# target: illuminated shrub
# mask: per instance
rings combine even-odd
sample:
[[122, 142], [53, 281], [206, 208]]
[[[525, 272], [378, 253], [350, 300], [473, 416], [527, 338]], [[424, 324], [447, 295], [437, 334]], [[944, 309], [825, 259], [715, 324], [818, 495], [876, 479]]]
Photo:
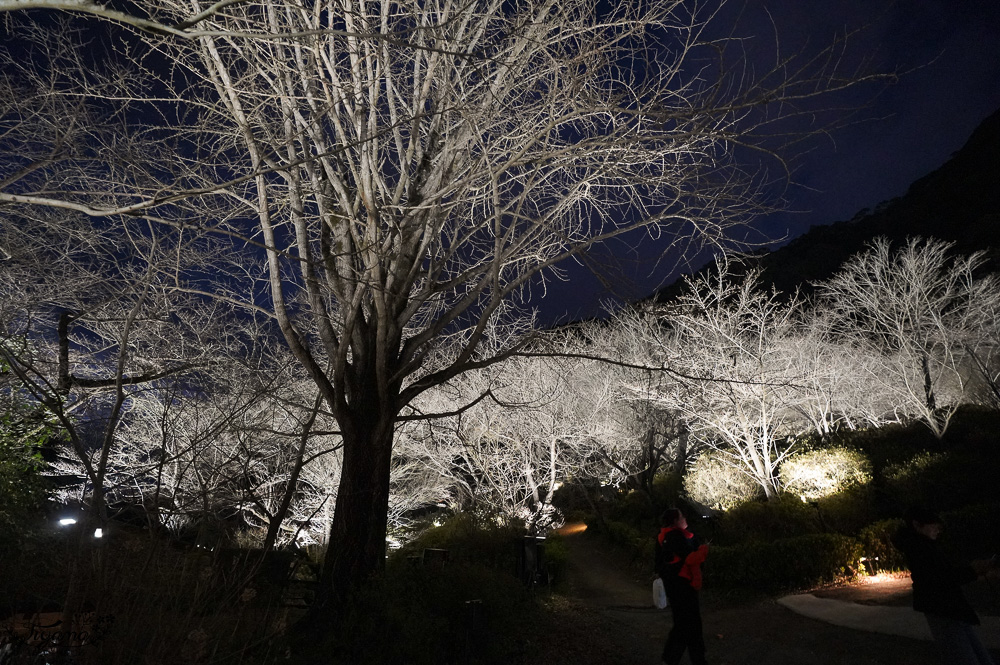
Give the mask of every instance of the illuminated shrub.
[[690, 467], [684, 482], [684, 489], [689, 496], [696, 501], [717, 510], [727, 510], [759, 496], [763, 489], [747, 474], [727, 463], [709, 451], [699, 456]]
[[817, 500], [837, 493], [854, 486], [864, 484], [871, 480], [871, 467], [864, 455], [858, 452], [844, 448], [830, 448], [803, 453], [786, 460], [779, 469], [779, 476], [783, 487], [786, 491], [800, 496], [807, 500]]
[[875, 522], [861, 530], [858, 537], [865, 555], [871, 562], [868, 567], [870, 572], [898, 571], [905, 570], [905, 561], [903, 555], [891, 544], [891, 539], [904, 523], [901, 519], [893, 518]]

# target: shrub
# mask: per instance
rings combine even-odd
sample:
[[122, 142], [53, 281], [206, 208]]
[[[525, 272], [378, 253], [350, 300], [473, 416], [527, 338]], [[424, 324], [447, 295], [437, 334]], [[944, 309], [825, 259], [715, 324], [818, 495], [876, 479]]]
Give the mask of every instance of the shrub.
[[[469, 514], [458, 514], [439, 526], [428, 530], [390, 557], [383, 577], [373, 580], [353, 598], [328, 643], [316, 644], [316, 656], [338, 665], [361, 665], [397, 662], [415, 665], [446, 663], [492, 663], [519, 662], [523, 644], [519, 641], [536, 610], [525, 585], [516, 577], [518, 551], [525, 531], [515, 526], [500, 526]], [[544, 564], [551, 577], [561, 579], [567, 557], [566, 545], [558, 535], [551, 535], [544, 542]], [[417, 556], [427, 548], [448, 550], [448, 560], [441, 565], [421, 565]]]
[[831, 531], [851, 536], [880, 517], [875, 503], [876, 493], [870, 485], [858, 485], [819, 500], [815, 504], [820, 523], [825, 531]]
[[951, 451], [944, 453], [921, 452], [906, 462], [886, 468], [884, 484], [886, 495], [897, 513], [912, 505], [932, 506], [940, 510], [955, 510], [967, 505], [974, 505], [982, 502], [985, 497], [995, 496], [995, 479], [1000, 472], [1000, 459], [993, 452]]
[[853, 538], [835, 534], [812, 534], [766, 542], [757, 542], [729, 547], [715, 547], [710, 550], [705, 569], [707, 583], [726, 588], [748, 588], [758, 591], [774, 592], [810, 587], [856, 575], [862, 552], [861, 544]]
[[979, 450], [990, 453], [995, 450], [1000, 441], [1000, 412], [995, 409], [969, 405], [965, 405], [959, 408], [952, 418], [942, 440], [943, 445], [947, 449]]
[[835, 447], [810, 451], [792, 456], [781, 464], [779, 474], [784, 490], [809, 500], [817, 500], [837, 493], [853, 486], [868, 483], [871, 479], [871, 466], [866, 457], [860, 452], [843, 447]]
[[44, 466], [41, 450], [52, 435], [52, 429], [40, 416], [26, 415], [13, 411], [0, 416], [0, 531], [5, 535], [0, 541], [0, 549], [12, 549], [15, 553], [23, 536], [37, 523], [38, 515], [41, 511], [46, 488], [42, 473]]
[[591, 513], [596, 509], [603, 509], [608, 502], [610, 496], [617, 494], [617, 488], [602, 485], [600, 480], [591, 478], [576, 478], [566, 482], [553, 493], [552, 505], [565, 515], [572, 513]]
[[797, 497], [783, 495], [779, 499], [765, 502], [761, 501], [746, 502], [722, 514], [716, 521], [714, 535], [715, 541], [720, 544], [733, 544], [798, 536], [818, 532], [821, 528], [817, 511], [813, 506], [804, 503]]
[[903, 520], [897, 518], [883, 520], [872, 523], [860, 531], [858, 538], [865, 556], [870, 561], [869, 572], [892, 571], [898, 571], [906, 569], [904, 557], [891, 543], [891, 538], [903, 524]]
[[588, 529], [602, 534], [605, 539], [630, 558], [629, 565], [635, 569], [645, 571], [651, 570], [654, 558], [653, 547], [654, 538], [656, 531], [652, 529], [647, 533], [632, 525], [611, 520], [605, 520], [602, 526], [597, 520], [588, 521]]
[[[259, 577], [228, 582], [213, 553], [180, 545], [138, 529], [112, 523], [101, 540], [83, 548], [74, 529], [50, 529], [29, 535], [19, 558], [9, 567], [1, 560], [0, 611], [59, 611], [64, 605], [71, 578], [81, 592], [82, 606], [97, 622], [94, 642], [81, 651], [81, 662], [114, 665], [137, 662], [139, 653], [147, 663], [175, 663], [187, 658], [195, 662], [197, 653], [215, 653], [220, 660], [243, 662], [272, 648], [290, 610], [279, 606], [277, 588]], [[73, 556], [77, 557], [75, 575], [71, 574]], [[37, 653], [42, 646], [26, 650]]]
[[706, 451], [692, 463], [684, 480], [684, 489], [693, 500], [717, 510], [728, 510], [740, 504], [758, 497], [762, 491], [761, 487], [746, 474], [721, 459], [719, 455]]
[[631, 490], [621, 495], [618, 500], [613, 503], [608, 512], [608, 517], [613, 520], [633, 524], [648, 523], [656, 517], [656, 512], [650, 497], [645, 492], [638, 490]]
[[563, 538], [555, 532], [547, 536], [544, 545], [544, 562], [545, 568], [548, 573], [551, 583], [557, 586], [561, 585], [564, 577], [569, 556], [567, 546]]
[[[945, 525], [940, 542], [956, 560], [983, 557], [1000, 550], [1000, 504], [969, 505], [961, 509], [942, 513], [941, 517]], [[891, 537], [903, 524], [903, 519], [895, 518], [878, 521], [861, 530], [859, 537], [865, 556], [871, 559], [877, 558], [878, 562], [872, 567], [885, 571], [905, 570], [905, 558], [891, 543]]]
[[606, 520], [604, 533], [608, 541], [625, 549], [632, 551], [639, 549], [641, 547], [641, 543], [647, 539], [639, 529], [629, 524], [622, 522], [610, 520]]
[[397, 662], [412, 665], [436, 665], [440, 663], [497, 663], [520, 662], [523, 647], [517, 636], [524, 635], [535, 611], [527, 591], [514, 576], [470, 564], [450, 564], [440, 569], [426, 568], [395, 558], [382, 579], [372, 582], [350, 602], [330, 645], [317, 645], [318, 655], [325, 655], [324, 660], [339, 665], [374, 665]]
[[948, 511], [941, 514], [945, 527], [941, 537], [944, 545], [953, 551], [954, 556], [960, 560], [964, 559], [984, 557], [997, 553], [1000, 549], [1000, 504], [993, 503], [967, 506], [957, 510]]
[[936, 449], [939, 443], [925, 425], [916, 423], [907, 426], [895, 424], [873, 429], [847, 432], [837, 437], [838, 443], [861, 450], [867, 457], [871, 463], [874, 476], [879, 477], [883, 470], [894, 465], [902, 464], [913, 457], [915, 453]]
[[654, 507], [655, 507], [654, 514], [656, 518], [667, 508], [677, 505], [679, 498], [683, 491], [683, 478], [680, 474], [673, 472], [664, 472], [656, 475], [653, 482], [652, 492]]
[[427, 529], [415, 539], [402, 548], [396, 555], [400, 558], [419, 554], [425, 549], [445, 549], [449, 551], [449, 560], [453, 562], [466, 562], [506, 571], [516, 570], [519, 544], [524, 534], [524, 529], [516, 525], [499, 526], [469, 513], [460, 513], [450, 518], [440, 526]]

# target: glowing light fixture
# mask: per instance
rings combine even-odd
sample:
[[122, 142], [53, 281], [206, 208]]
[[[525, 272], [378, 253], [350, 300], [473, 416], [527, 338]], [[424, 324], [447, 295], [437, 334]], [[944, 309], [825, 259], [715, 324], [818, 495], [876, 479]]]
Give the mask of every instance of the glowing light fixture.
[[77, 523], [77, 520], [74, 518], [63, 518], [59, 520], [59, 524], [63, 526], [66, 526], [71, 525]]
[[96, 528], [94, 533], [94, 537], [97, 538], [102, 538], [103, 536], [103, 529], [101, 528]]

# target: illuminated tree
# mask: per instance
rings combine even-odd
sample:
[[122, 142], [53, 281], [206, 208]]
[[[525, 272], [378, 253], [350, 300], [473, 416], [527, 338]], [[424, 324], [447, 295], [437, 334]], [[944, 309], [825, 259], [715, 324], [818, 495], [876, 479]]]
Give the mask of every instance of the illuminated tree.
[[108, 518], [105, 511], [112, 452], [139, 394], [157, 384], [192, 381], [224, 347], [224, 340], [235, 331], [226, 327], [231, 322], [218, 303], [208, 303], [188, 297], [166, 299], [164, 283], [156, 276], [154, 258], [164, 256], [156, 235], [139, 233], [122, 236], [109, 229], [98, 229], [44, 209], [36, 216], [8, 218], [0, 229], [0, 244], [7, 253], [0, 270], [0, 295], [4, 302], [0, 322], [0, 356], [17, 382], [17, 392], [47, 411], [60, 430], [69, 454], [67, 462], [80, 468], [84, 482], [77, 499], [87, 503], [89, 516], [100, 523]]
[[965, 398], [966, 365], [972, 355], [989, 341], [985, 333], [995, 322], [1000, 285], [996, 276], [977, 277], [976, 273], [986, 258], [982, 251], [967, 257], [951, 256], [952, 243], [931, 239], [912, 238], [895, 251], [887, 239], [876, 239], [867, 250], [851, 258], [833, 278], [817, 286], [822, 302], [836, 319], [832, 339], [874, 354], [881, 362], [868, 368], [871, 377], [905, 415], [922, 420], [938, 438], [943, 434], [955, 410]]
[[633, 383], [632, 391], [680, 413], [695, 439], [759, 486], [768, 498], [776, 498], [779, 488], [777, 467], [791, 449], [791, 437], [801, 430], [801, 418], [792, 408], [802, 387], [796, 383], [798, 370], [788, 349], [796, 334], [796, 322], [800, 307], [797, 301], [786, 302], [775, 293], [767, 294], [758, 288], [759, 273], [752, 271], [739, 278], [729, 272], [729, 263], [724, 261], [707, 274], [690, 280], [688, 292], [672, 304], [626, 315], [617, 324], [638, 332], [637, 347], [647, 354], [644, 364], [663, 366], [659, 383], [651, 388]]
[[22, 11], [35, 9], [56, 10], [69, 13], [75, 13], [95, 16], [112, 22], [125, 24], [149, 33], [184, 38], [194, 38], [204, 33], [195, 27], [202, 21], [216, 14], [228, 6], [249, 1], [247, 0], [218, 0], [207, 7], [188, 14], [179, 20], [164, 23], [152, 18], [124, 11], [86, 0], [0, 0], [0, 12]]
[[[148, 57], [146, 72], [119, 66], [106, 72], [82, 62], [71, 44], [47, 30], [38, 35], [49, 51], [41, 59], [5, 63], [4, 71], [29, 81], [2, 102], [8, 163], [0, 173], [0, 203], [64, 208], [98, 219], [94, 226], [161, 237], [178, 263], [150, 263], [153, 274], [172, 285], [171, 296], [195, 294], [243, 307], [250, 315], [273, 319], [292, 354], [311, 377], [338, 424], [344, 448], [323, 589], [341, 595], [383, 565], [394, 434], [399, 416], [428, 389], [517, 352], [526, 336], [505, 333], [487, 354], [482, 347], [493, 322], [511, 322], [568, 258], [587, 262], [587, 250], [617, 237], [632, 241], [645, 232], [669, 240], [673, 258], [725, 238], [728, 227], [750, 221], [761, 204], [755, 193], [767, 178], [756, 160], [746, 169], [737, 158], [745, 147], [766, 158], [775, 142], [767, 135], [773, 121], [805, 110], [818, 94], [855, 84], [862, 77], [835, 71], [843, 43], [812, 57], [782, 59], [754, 80], [726, 42], [701, 39], [709, 14], [693, 14], [687, 2], [620, 3], [604, 14], [584, 0], [455, 3], [262, 0], [205, 7], [195, 40], [149, 36], [122, 45]], [[183, 26], [202, 5], [159, 0], [147, 7], [160, 25]]]
[[606, 428], [603, 438], [616, 443], [594, 451], [610, 468], [592, 476], [603, 484], [620, 484], [652, 494], [654, 477], [665, 468], [684, 474], [688, 461], [689, 430], [682, 414], [668, 405], [647, 399], [662, 382], [664, 369], [662, 351], [672, 343], [664, 329], [656, 329], [655, 314], [644, 309], [635, 310], [625, 309], [617, 314], [612, 325], [600, 320], [588, 322], [568, 328], [562, 353], [581, 360], [574, 374], [573, 390], [585, 395], [603, 395], [604, 409], [591, 408], [593, 400], [579, 399], [575, 402], [592, 414], [593, 426]]
[[436, 470], [439, 477], [448, 479], [453, 489], [450, 502], [457, 508], [513, 522], [523, 522], [531, 532], [545, 528], [553, 515], [552, 494], [567, 475], [567, 466], [571, 460], [569, 439], [573, 436], [575, 422], [565, 418], [566, 380], [551, 363], [526, 358], [512, 358], [483, 369], [469, 372], [427, 395], [427, 404], [468, 403], [483, 395], [488, 396], [460, 413], [428, 423], [429, 433], [423, 440], [419, 455], [424, 458], [422, 466]]
[[875, 379], [879, 368], [883, 363], [881, 356], [872, 349], [863, 349], [831, 334], [832, 319], [821, 305], [805, 313], [794, 334], [787, 341], [787, 352], [796, 371], [796, 384], [801, 387], [790, 406], [798, 411], [822, 440], [841, 429], [853, 430], [899, 421], [897, 405]]

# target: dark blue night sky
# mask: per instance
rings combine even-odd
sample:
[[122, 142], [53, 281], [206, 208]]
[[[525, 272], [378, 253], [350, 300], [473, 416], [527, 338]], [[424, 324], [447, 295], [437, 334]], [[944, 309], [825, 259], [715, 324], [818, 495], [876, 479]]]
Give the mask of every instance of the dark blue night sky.
[[[874, 97], [841, 98], [838, 103], [870, 105], [856, 112], [853, 123], [827, 139], [818, 140], [796, 162], [795, 184], [785, 193], [791, 212], [777, 213], [759, 221], [768, 238], [788, 240], [807, 231], [812, 226], [850, 219], [860, 210], [904, 194], [911, 183], [942, 165], [961, 147], [978, 124], [1000, 107], [1000, 2], [993, 0], [751, 0], [728, 3], [718, 28], [729, 30], [737, 13], [743, 12], [735, 34], [751, 36], [760, 54], [773, 53], [776, 33], [784, 53], [801, 46], [816, 49], [847, 29], [871, 25], [852, 50], [855, 57], [871, 56], [879, 69], [904, 72], [900, 80]], [[583, 270], [572, 270], [572, 282], [553, 285], [547, 297], [538, 301], [544, 322], [572, 320], [598, 315], [611, 293]], [[625, 267], [633, 284], [623, 284], [622, 292], [631, 300], [647, 296], [663, 282], [671, 282], [679, 272], [635, 261]], [[656, 255], [656, 247], [647, 247], [643, 254]]]
[[[762, 236], [780, 244], [804, 233], [811, 226], [852, 219], [857, 212], [905, 193], [911, 183], [942, 165], [964, 143], [978, 124], [1000, 107], [1000, 0], [728, 0], [715, 23], [715, 36], [745, 36], [752, 59], [764, 65], [773, 60], [777, 37], [782, 54], [820, 49], [845, 31], [868, 26], [849, 51], [854, 59], [870, 57], [876, 69], [903, 73], [898, 83], [885, 88], [873, 99], [871, 87], [830, 101], [834, 105], [857, 109], [848, 125], [829, 137], [815, 140], [795, 161], [794, 181], [784, 193], [790, 211], [770, 215], [757, 223]], [[693, 265], [679, 267], [668, 261], [657, 264], [654, 259], [668, 249], [647, 240], [638, 250], [621, 245], [609, 247], [598, 262], [613, 264], [609, 289], [582, 267], [568, 267], [570, 281], [550, 283], [545, 298], [533, 293], [532, 305], [538, 308], [544, 325], [601, 315], [606, 303], [640, 299], [708, 260], [704, 255]], [[10, 38], [0, 22], [0, 39]]]

